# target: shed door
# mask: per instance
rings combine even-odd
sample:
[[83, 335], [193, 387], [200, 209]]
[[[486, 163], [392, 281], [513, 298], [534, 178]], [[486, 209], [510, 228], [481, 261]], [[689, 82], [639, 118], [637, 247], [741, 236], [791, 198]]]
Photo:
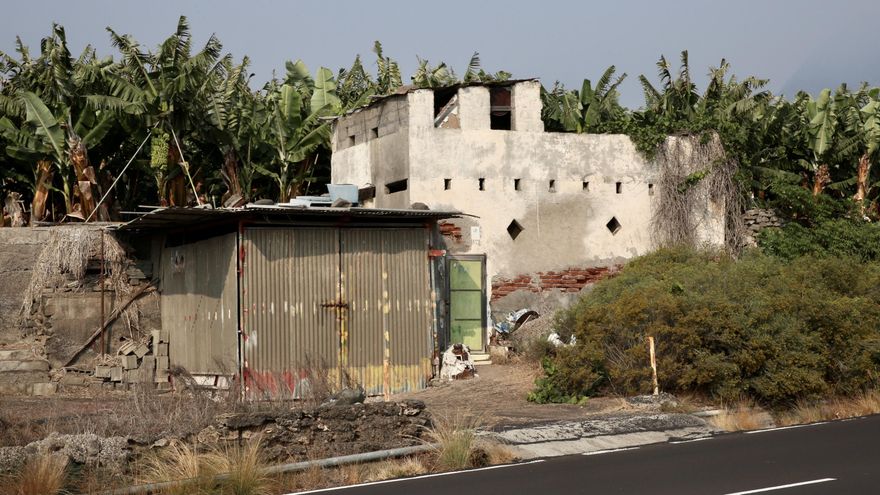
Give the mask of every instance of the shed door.
[[450, 320], [451, 338], [452, 343], [463, 343], [475, 351], [483, 349], [483, 340], [485, 320], [483, 280], [485, 279], [482, 259], [464, 259], [454, 258], [449, 260]]
[[433, 312], [427, 252], [427, 231], [423, 229], [254, 228], [246, 230], [243, 240], [242, 315], [242, 343], [246, 382], [252, 395], [301, 397], [309, 383], [305, 379], [317, 368], [329, 369], [331, 380], [338, 380], [344, 370], [370, 394], [393, 393], [423, 387], [431, 376], [431, 355], [433, 348]]

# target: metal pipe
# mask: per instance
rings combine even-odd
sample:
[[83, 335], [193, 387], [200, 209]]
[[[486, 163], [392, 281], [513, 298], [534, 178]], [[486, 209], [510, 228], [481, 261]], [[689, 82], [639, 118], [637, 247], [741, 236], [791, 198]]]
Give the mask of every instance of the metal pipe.
[[[400, 457], [428, 452], [437, 449], [437, 444], [425, 444], [414, 446], [397, 448], [310, 461], [284, 464], [264, 468], [263, 473], [269, 475], [303, 471], [312, 468], [326, 468]], [[137, 485], [106, 492], [100, 495], [133, 495], [158, 492], [164, 489], [173, 487], [190, 480], [177, 480], [173, 481]], [[214, 477], [215, 481], [219, 482], [229, 478], [229, 474], [221, 474]]]

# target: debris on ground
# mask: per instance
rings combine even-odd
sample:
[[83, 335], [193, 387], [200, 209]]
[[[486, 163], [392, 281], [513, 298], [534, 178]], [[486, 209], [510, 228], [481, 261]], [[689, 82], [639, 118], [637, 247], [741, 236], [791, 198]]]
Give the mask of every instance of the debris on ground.
[[442, 366], [440, 374], [441, 380], [449, 381], [473, 378], [478, 376], [473, 362], [470, 357], [470, 349], [466, 345], [459, 343], [455, 343], [446, 350], [443, 355]]

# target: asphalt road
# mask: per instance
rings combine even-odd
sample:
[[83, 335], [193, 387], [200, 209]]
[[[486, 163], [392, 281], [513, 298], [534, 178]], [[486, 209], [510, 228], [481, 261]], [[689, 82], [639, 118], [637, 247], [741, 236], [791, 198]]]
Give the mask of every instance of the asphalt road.
[[743, 495], [751, 493], [765, 493], [785, 495], [830, 494], [880, 494], [880, 415], [867, 418], [746, 433], [723, 435], [700, 441], [651, 445], [633, 449], [586, 455], [576, 455], [505, 466], [319, 491], [349, 495], [419, 495], [518, 494], [541, 495], [562, 494]]

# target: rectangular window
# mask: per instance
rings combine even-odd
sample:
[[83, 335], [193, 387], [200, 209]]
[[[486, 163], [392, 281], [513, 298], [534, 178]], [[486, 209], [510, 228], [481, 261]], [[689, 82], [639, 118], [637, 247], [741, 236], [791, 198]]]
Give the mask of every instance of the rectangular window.
[[407, 190], [408, 186], [408, 179], [404, 179], [385, 184], [385, 193], [390, 194]]
[[589, 192], [589, 182], [587, 181], [583, 181], [582, 184], [582, 190], [585, 192]]
[[350, 135], [348, 138], [348, 146], [354, 146], [356, 142], [355, 138], [357, 137], [354, 135]]
[[479, 178], [478, 181], [478, 186], [480, 191], [484, 191], [485, 189], [485, 178]]
[[379, 131], [378, 127], [373, 127], [371, 130], [371, 138], [374, 139], [378, 138], [379, 136]]
[[620, 182], [616, 182], [616, 194], [621, 194], [622, 192], [622, 183]]
[[498, 130], [512, 130], [511, 109], [511, 93], [510, 88], [502, 87], [490, 88], [490, 128]]
[[444, 184], [444, 190], [450, 190], [451, 188], [451, 180], [450, 178], [446, 178], [443, 182]]
[[648, 185], [648, 192], [649, 196], [653, 196], [654, 194], [654, 184], [650, 183]]
[[550, 179], [549, 182], [548, 188], [549, 192], [556, 192], [556, 183], [555, 179]]
[[521, 179], [517, 178], [515, 179], [514, 180], [514, 188], [516, 191], [520, 191], [521, 189]]

